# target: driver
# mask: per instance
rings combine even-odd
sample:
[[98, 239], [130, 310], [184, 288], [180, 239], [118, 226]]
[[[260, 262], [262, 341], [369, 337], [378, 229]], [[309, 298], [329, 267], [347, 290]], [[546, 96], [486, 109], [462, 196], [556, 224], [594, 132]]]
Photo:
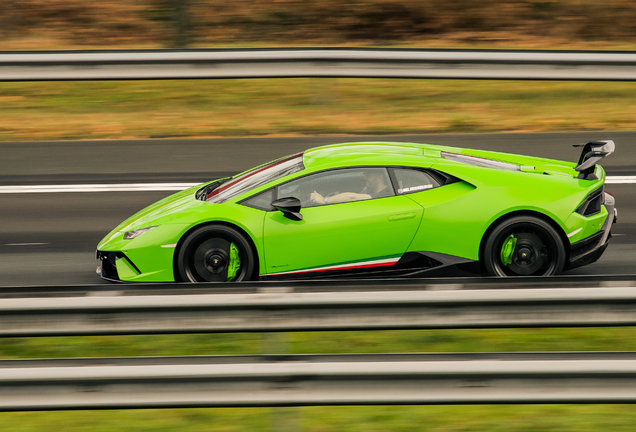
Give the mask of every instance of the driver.
[[389, 195], [389, 187], [385, 181], [386, 177], [383, 171], [379, 170], [374, 170], [372, 171], [366, 171], [362, 174], [366, 184], [361, 193], [349, 192], [338, 193], [338, 194], [324, 197], [314, 190], [310, 196], [310, 201], [320, 205], [356, 201], [383, 197]]

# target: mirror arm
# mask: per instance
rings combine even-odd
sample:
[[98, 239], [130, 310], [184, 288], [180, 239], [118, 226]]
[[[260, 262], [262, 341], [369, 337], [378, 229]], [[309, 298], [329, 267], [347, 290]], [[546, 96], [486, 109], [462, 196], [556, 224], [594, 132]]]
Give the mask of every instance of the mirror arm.
[[282, 212], [285, 217], [291, 220], [295, 221], [299, 221], [303, 220], [303, 216], [300, 212], [301, 207], [300, 200], [294, 197], [288, 197], [276, 200], [271, 203], [271, 206], [277, 210]]
[[298, 212], [283, 212], [283, 215], [289, 219], [292, 220], [296, 221], [300, 221], [303, 220], [303, 215]]

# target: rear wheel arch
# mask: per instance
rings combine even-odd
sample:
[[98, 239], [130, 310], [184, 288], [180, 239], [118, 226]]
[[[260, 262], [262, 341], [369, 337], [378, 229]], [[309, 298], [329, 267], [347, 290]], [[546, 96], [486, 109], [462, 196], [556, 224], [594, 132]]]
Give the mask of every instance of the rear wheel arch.
[[564, 230], [556, 221], [546, 214], [537, 211], [527, 210], [520, 210], [504, 214], [492, 222], [482, 237], [479, 249], [479, 259], [481, 271], [486, 274], [484, 256], [485, 252], [485, 248], [487, 241], [493, 232], [499, 225], [508, 220], [522, 216], [533, 217], [542, 220], [553, 228], [559, 236], [565, 251], [565, 265], [561, 270], [565, 270], [569, 261], [570, 256], [569, 240]]
[[179, 274], [179, 256], [185, 240], [187, 239], [190, 234], [202, 228], [216, 226], [224, 226], [237, 231], [245, 238], [255, 257], [254, 268], [253, 274], [250, 280], [257, 280], [260, 273], [259, 253], [252, 236], [243, 228], [235, 224], [224, 221], [209, 221], [192, 227], [185, 232], [180, 238], [175, 249], [173, 260], [173, 273], [175, 282], [187, 282], [182, 279]]

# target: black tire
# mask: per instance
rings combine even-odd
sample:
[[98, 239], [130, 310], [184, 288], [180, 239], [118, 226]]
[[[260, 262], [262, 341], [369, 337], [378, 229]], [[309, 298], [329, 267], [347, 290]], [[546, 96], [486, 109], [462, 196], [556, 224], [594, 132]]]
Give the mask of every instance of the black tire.
[[[489, 275], [505, 277], [510, 276], [550, 276], [560, 273], [564, 267], [566, 258], [566, 250], [560, 235], [549, 223], [539, 218], [531, 216], [516, 216], [501, 222], [491, 231], [486, 241], [483, 252], [484, 267]], [[502, 261], [502, 249], [506, 241], [512, 235], [517, 241], [511, 254], [506, 255], [511, 262], [506, 264]]]
[[176, 259], [176, 271], [178, 278], [182, 281], [195, 283], [200, 282], [227, 282], [230, 247], [232, 243], [237, 247], [240, 261], [240, 266], [236, 275], [232, 282], [253, 280], [258, 274], [257, 257], [250, 243], [241, 232], [231, 227], [222, 225], [206, 225], [198, 228], [189, 233], [181, 242], [178, 249]]

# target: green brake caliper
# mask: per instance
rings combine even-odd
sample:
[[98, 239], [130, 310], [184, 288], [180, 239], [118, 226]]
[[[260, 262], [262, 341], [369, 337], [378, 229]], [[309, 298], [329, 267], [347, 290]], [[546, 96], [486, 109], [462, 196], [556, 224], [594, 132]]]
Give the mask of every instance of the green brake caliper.
[[512, 263], [512, 257], [517, 243], [517, 239], [511, 234], [504, 242], [502, 246], [500, 255], [502, 264], [506, 266]]
[[240, 262], [239, 251], [235, 244], [231, 242], [230, 251], [230, 255], [228, 269], [227, 280], [228, 282], [233, 280], [236, 278], [238, 271], [240, 267]]

